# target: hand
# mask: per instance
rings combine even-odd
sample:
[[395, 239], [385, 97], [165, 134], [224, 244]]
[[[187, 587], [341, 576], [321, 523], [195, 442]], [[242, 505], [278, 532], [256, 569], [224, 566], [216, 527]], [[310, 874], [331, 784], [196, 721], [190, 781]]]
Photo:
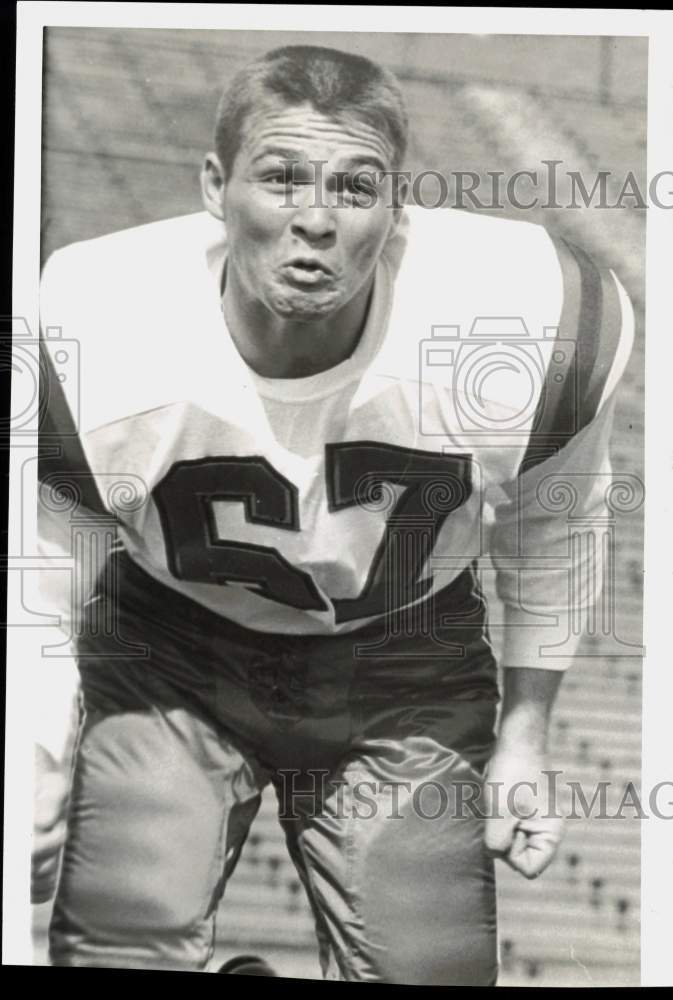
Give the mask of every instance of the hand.
[[66, 818], [69, 790], [69, 782], [52, 758], [41, 746], [36, 747], [34, 821], [32, 857], [31, 900], [34, 904], [48, 902], [55, 893], [61, 853], [66, 834]]
[[496, 750], [488, 768], [485, 787], [487, 810], [485, 833], [486, 846], [493, 856], [501, 858], [511, 867], [529, 879], [538, 877], [553, 860], [563, 835], [563, 820], [553, 802], [548, 799], [549, 784], [542, 755], [533, 752]]

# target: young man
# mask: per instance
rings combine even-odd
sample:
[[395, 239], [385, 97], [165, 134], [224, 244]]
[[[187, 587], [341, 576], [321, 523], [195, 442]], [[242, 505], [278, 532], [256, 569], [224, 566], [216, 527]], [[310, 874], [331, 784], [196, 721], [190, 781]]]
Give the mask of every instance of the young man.
[[[212, 954], [214, 913], [268, 782], [275, 784], [288, 845], [313, 907], [324, 973], [352, 980], [491, 986], [497, 973], [494, 855], [533, 878], [550, 863], [559, 840], [559, 820], [542, 808], [529, 819], [505, 799], [489, 810], [463, 807], [488, 772], [491, 790], [541, 780], [549, 713], [567, 657], [548, 656], [574, 612], [596, 598], [601, 565], [578, 518], [569, 566], [568, 504], [559, 502], [558, 485], [572, 480], [575, 514], [596, 515], [604, 504], [614, 390], [631, 345], [629, 302], [614, 276], [536, 226], [456, 212], [401, 208], [407, 118], [395, 79], [368, 59], [302, 45], [272, 51], [238, 75], [219, 105], [214, 151], [203, 167], [204, 214], [173, 219], [65, 248], [49, 260], [43, 277], [42, 320], [80, 342], [83, 376], [77, 405], [83, 453], [66, 440], [61, 466], [44, 463], [41, 517], [45, 552], [72, 551], [74, 531], [105, 550], [105, 568], [93, 588], [80, 583], [76, 601], [60, 600], [60, 617], [72, 626], [84, 711], [75, 763], [62, 868], [50, 934], [52, 960], [58, 964], [201, 969]], [[65, 825], [66, 784], [53, 751], [39, 757], [52, 782], [40, 801], [35, 893], [49, 895]], [[475, 560], [489, 550], [505, 607], [504, 698], [497, 742], [493, 735], [499, 691]], [[58, 501], [69, 462], [94, 473], [74, 511]], [[53, 384], [50, 427], [69, 421]], [[44, 342], [56, 367], [57, 339]]]

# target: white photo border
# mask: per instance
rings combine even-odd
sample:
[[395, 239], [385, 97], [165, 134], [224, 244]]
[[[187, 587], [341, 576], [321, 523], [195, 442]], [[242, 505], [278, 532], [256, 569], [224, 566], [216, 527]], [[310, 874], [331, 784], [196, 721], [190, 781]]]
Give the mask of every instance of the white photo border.
[[[655, 10], [431, 7], [386, 7], [360, 6], [23, 2], [18, 5], [17, 47], [13, 315], [25, 317], [31, 330], [38, 330], [43, 28], [49, 26], [252, 30], [339, 31], [469, 34], [505, 34], [645, 36], [649, 39], [647, 177], [673, 169], [673, 12]], [[673, 746], [670, 707], [673, 703], [673, 672], [669, 667], [673, 644], [673, 394], [670, 381], [673, 370], [673, 211], [652, 206], [648, 208], [646, 271], [645, 440], [646, 475], [644, 628], [642, 801], [656, 784], [673, 780]], [[29, 728], [30, 692], [23, 666], [39, 649], [33, 629], [21, 626], [21, 572], [11, 572], [11, 554], [21, 552], [31, 526], [22, 525], [21, 511], [27, 508], [25, 486], [33, 502], [38, 482], [21, 482], [18, 471], [27, 451], [14, 441], [10, 452], [8, 622], [18, 625], [7, 630], [4, 916], [3, 963], [32, 965], [29, 895], [29, 838], [32, 810], [32, 753]], [[673, 821], [651, 817], [642, 826], [641, 982], [648, 986], [672, 985], [670, 947], [673, 940]]]

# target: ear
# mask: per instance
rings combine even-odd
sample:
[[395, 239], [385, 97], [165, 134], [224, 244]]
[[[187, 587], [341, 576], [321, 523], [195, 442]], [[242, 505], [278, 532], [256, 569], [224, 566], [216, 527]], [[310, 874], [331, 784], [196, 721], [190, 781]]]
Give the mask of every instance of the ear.
[[225, 221], [226, 184], [225, 173], [220, 160], [216, 153], [211, 152], [206, 155], [201, 173], [201, 187], [204, 206], [209, 213], [221, 221]]

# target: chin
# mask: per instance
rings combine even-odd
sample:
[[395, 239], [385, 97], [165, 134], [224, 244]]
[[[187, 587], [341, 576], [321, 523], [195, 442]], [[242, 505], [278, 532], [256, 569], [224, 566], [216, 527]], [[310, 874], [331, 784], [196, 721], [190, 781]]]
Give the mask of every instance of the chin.
[[303, 322], [327, 318], [338, 310], [342, 304], [335, 296], [321, 296], [297, 292], [275, 297], [272, 306], [272, 311], [285, 319]]

